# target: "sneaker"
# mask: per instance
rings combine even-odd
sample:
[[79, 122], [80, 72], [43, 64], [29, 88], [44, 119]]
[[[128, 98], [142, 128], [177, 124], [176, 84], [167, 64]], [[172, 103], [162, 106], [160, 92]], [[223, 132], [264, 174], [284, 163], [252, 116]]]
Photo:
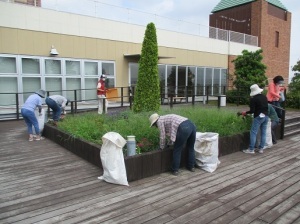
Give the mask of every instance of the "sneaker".
[[177, 171], [172, 171], [172, 175], [177, 176], [178, 176], [179, 172]]
[[45, 138], [41, 136], [38, 136], [34, 139], [37, 141], [43, 140]]
[[263, 153], [263, 150], [267, 147], [262, 148], [264, 149], [256, 149], [255, 152], [257, 152], [261, 154]]
[[194, 168], [189, 168], [187, 169], [191, 172], [195, 172], [195, 168], [193, 167]]
[[33, 137], [29, 137], [29, 140], [27, 141], [33, 141], [34, 140]]
[[245, 153], [250, 154], [255, 154], [254, 150], [247, 149], [242, 151]]

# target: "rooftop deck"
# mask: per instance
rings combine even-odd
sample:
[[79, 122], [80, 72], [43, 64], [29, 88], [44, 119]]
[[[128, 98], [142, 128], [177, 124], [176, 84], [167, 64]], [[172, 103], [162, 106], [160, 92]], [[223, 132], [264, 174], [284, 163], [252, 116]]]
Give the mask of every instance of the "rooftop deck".
[[195, 174], [183, 169], [177, 177], [166, 173], [130, 183], [130, 187], [110, 184], [96, 179], [103, 172], [97, 167], [92, 165], [47, 139], [40, 141], [28, 142], [24, 121], [7, 121], [0, 123], [0, 190], [0, 223], [7, 223], [142, 223], [238, 223], [300, 223], [300, 136], [296, 136], [279, 140], [277, 144], [263, 154], [248, 155], [240, 152], [220, 157], [221, 164], [214, 173], [208, 173], [197, 168]]

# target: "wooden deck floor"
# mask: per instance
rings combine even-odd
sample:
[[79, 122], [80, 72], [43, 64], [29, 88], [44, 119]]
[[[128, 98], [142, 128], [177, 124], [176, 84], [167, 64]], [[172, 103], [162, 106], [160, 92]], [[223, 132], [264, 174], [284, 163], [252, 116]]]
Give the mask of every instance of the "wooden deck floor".
[[300, 223], [300, 136], [279, 140], [277, 145], [261, 154], [250, 155], [240, 152], [219, 158], [221, 163], [218, 169], [212, 174], [198, 169], [193, 173], [183, 169], [178, 177], [166, 173], [138, 181], [131, 182], [129, 187], [110, 184], [97, 179], [101, 174], [101, 170], [77, 157], [63, 148], [48, 140], [28, 142], [25, 125], [22, 121], [0, 122], [0, 223], [135, 223], [181, 223], [238, 223]]

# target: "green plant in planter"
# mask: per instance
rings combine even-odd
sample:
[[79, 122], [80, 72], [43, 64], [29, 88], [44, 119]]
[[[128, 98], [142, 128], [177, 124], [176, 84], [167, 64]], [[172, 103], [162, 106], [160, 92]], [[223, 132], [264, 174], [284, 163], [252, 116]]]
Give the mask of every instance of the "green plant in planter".
[[[159, 149], [159, 130], [156, 128], [150, 128], [149, 117], [153, 112], [147, 112], [135, 113], [129, 110], [112, 116], [108, 115], [99, 116], [97, 113], [93, 112], [71, 116], [67, 116], [63, 122], [59, 123], [58, 128], [70, 134], [75, 137], [98, 144], [102, 144], [102, 137], [105, 133], [113, 131], [118, 133], [126, 139], [130, 135], [134, 135], [137, 143], [137, 147], [141, 153]], [[197, 132], [214, 132], [219, 134], [219, 136], [228, 136], [244, 132], [249, 130], [251, 125], [251, 118], [245, 120], [237, 116], [235, 111], [233, 111], [223, 108], [209, 108], [187, 106], [183, 107], [170, 109], [163, 109], [157, 112], [161, 115], [173, 113], [186, 117], [193, 121], [197, 128]]]

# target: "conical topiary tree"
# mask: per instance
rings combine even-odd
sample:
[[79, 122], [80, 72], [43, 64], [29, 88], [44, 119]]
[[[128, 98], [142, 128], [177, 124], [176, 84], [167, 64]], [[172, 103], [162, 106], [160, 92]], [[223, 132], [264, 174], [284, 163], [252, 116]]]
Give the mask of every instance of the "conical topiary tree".
[[156, 29], [154, 23], [149, 23], [146, 29], [142, 47], [141, 57], [139, 61], [139, 66], [137, 83], [134, 97], [134, 101], [133, 108], [134, 112], [151, 111], [157, 111], [160, 106], [160, 86], [158, 72], [158, 49], [157, 42]]

